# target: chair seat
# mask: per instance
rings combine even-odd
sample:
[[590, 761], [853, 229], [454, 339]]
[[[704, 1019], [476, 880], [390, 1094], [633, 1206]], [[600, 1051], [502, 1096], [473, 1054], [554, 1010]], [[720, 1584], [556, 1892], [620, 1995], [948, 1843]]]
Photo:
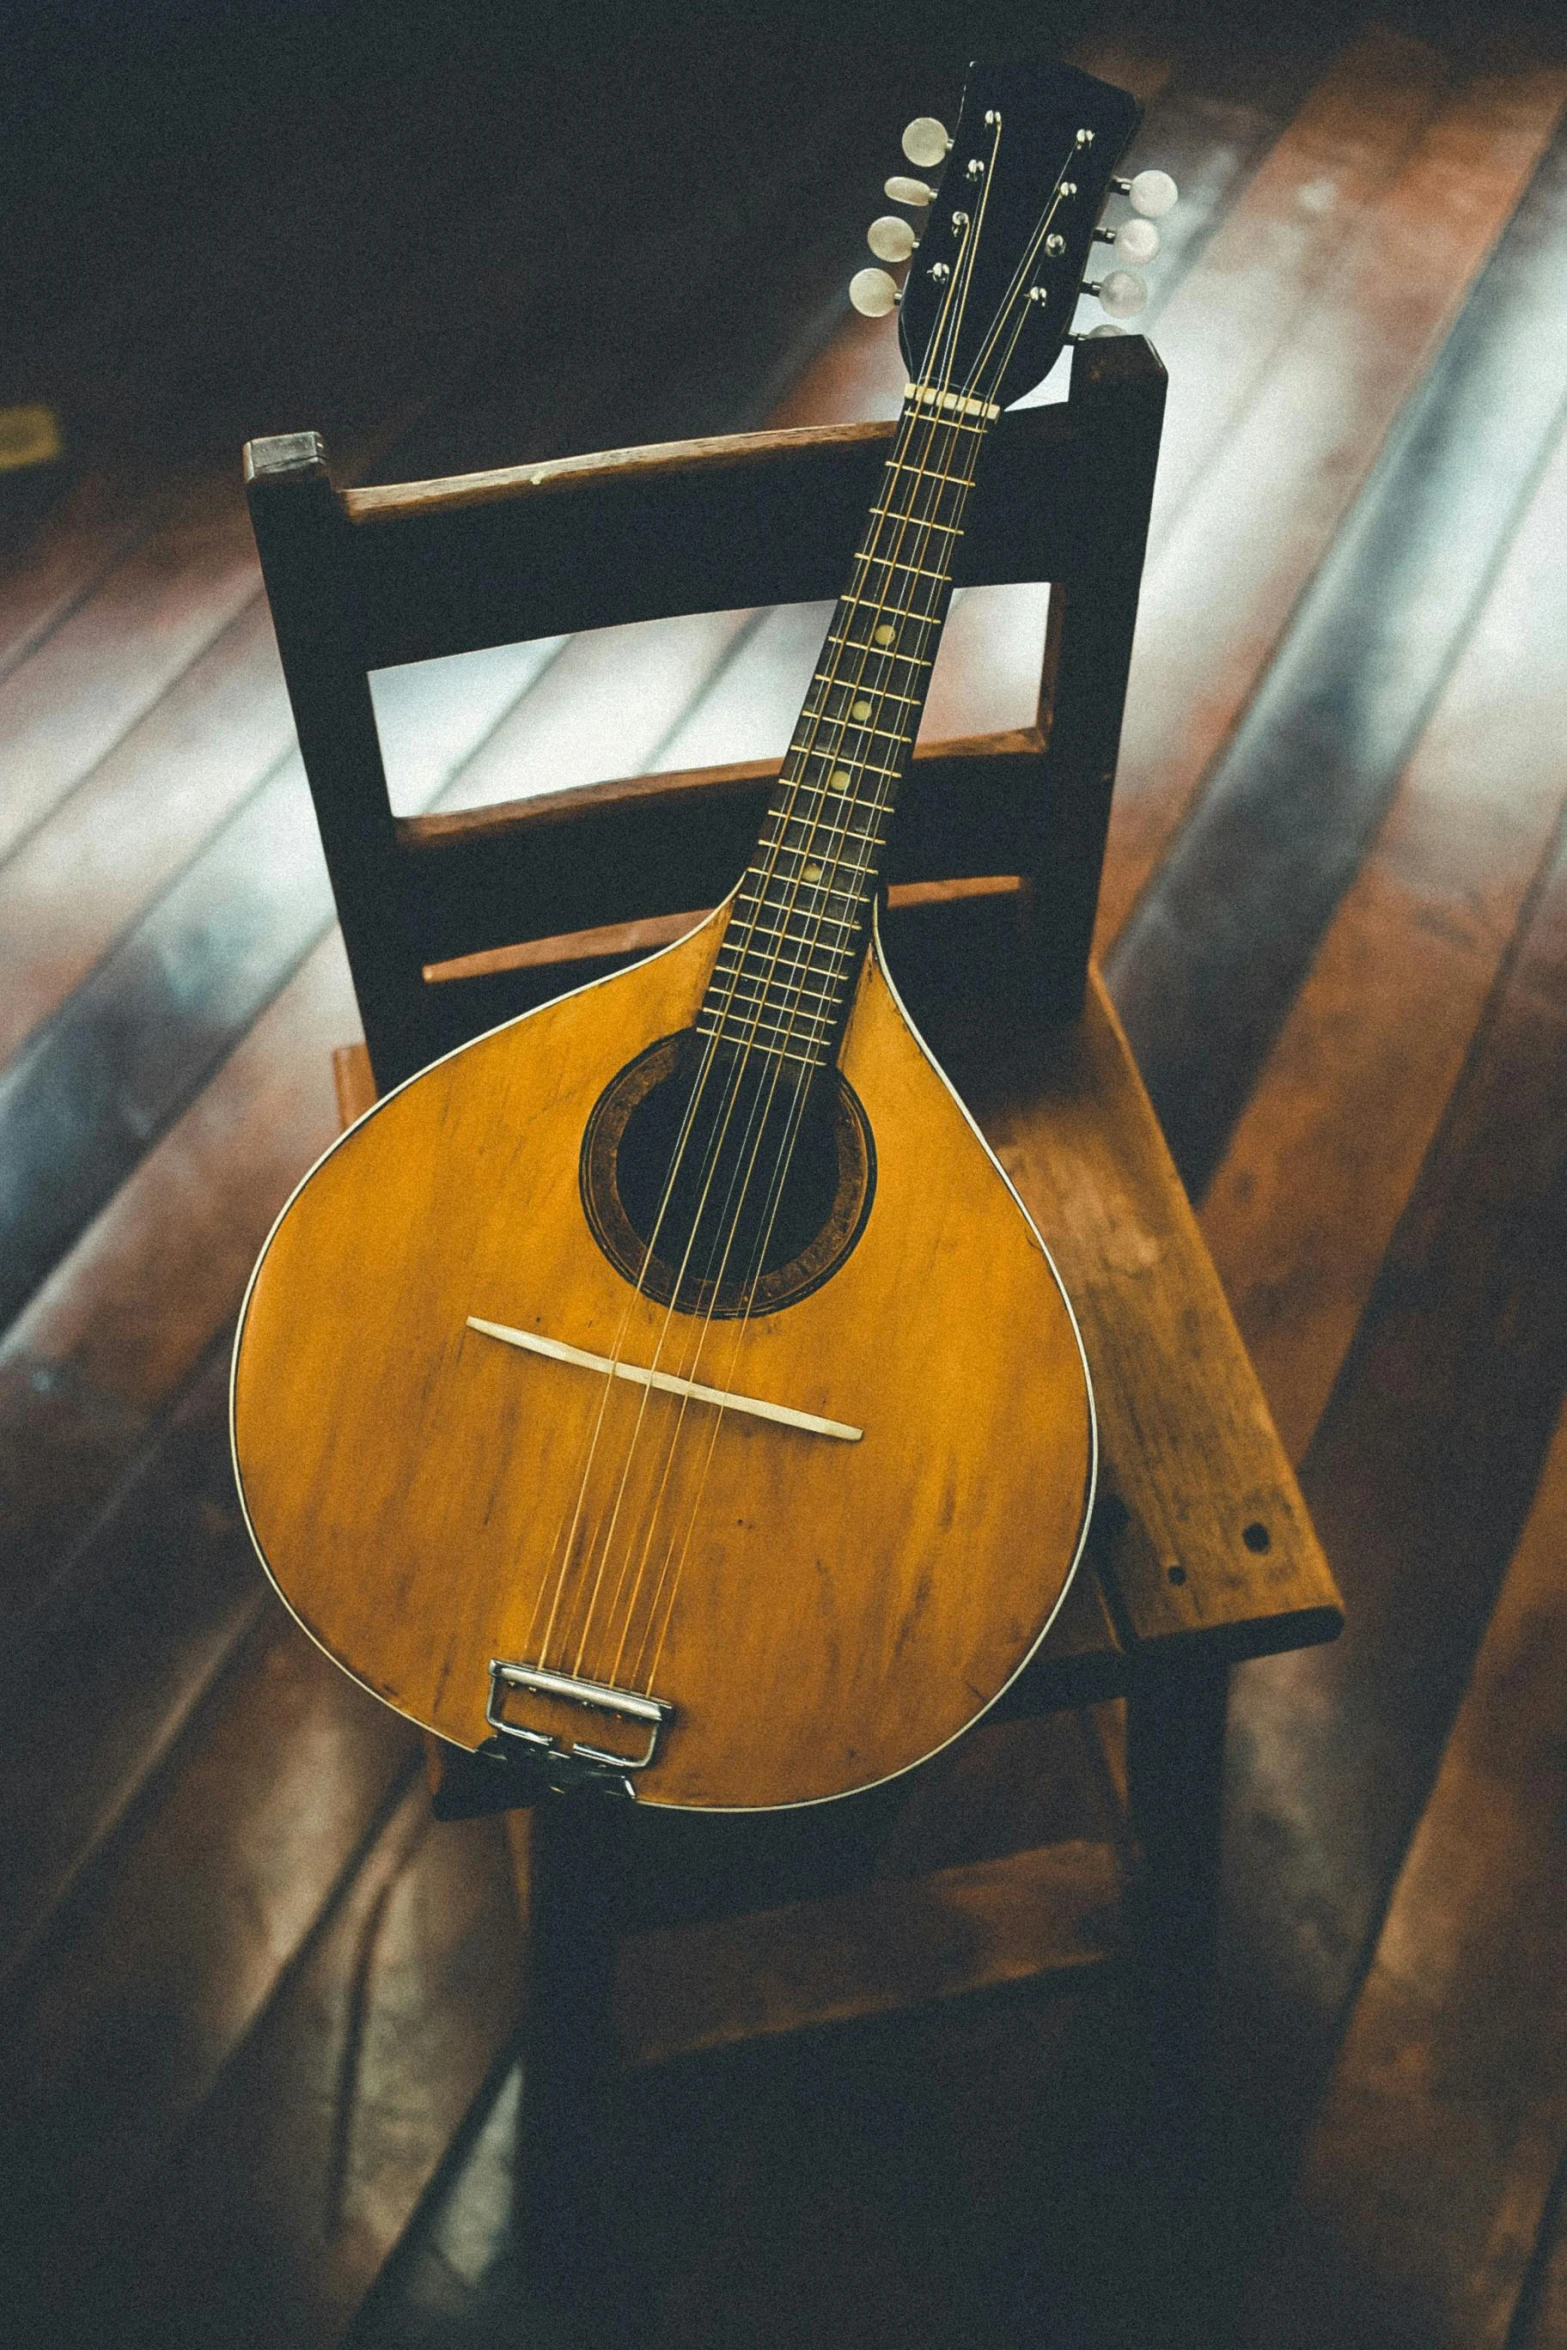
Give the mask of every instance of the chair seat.
[[[1162, 1672], [1187, 1673], [1198, 1659], [1218, 1665], [1332, 1638], [1342, 1622], [1338, 1593], [1120, 1025], [1097, 972], [1092, 970], [1081, 1016], [1066, 1023], [1033, 1006], [1018, 973], [1019, 897], [974, 896], [958, 884], [896, 907], [885, 923], [889, 962], [912, 1015], [989, 1141], [1051, 1249], [1078, 1314], [1095, 1386], [1101, 1441], [1100, 1492], [1083, 1565], [1044, 1644], [992, 1717], [1021, 1717], [1127, 1695]], [[494, 1768], [446, 1749], [435, 1771], [439, 1808], [447, 1816], [510, 1805]], [[346, 1119], [375, 1098], [363, 1046], [338, 1053], [339, 1100]]]

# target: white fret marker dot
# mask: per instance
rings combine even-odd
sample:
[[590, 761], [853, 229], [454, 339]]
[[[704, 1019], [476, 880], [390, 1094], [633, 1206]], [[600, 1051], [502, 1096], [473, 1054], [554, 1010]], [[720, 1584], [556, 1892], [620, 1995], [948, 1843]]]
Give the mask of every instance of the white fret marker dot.
[[890, 625], [884, 624], [877, 627], [873, 635], [873, 642], [879, 646], [889, 646], [895, 641], [895, 629]]
[[803, 868], [803, 877], [810, 882], [817, 882], [822, 879], [823, 869], [821, 865], [815, 862], [806, 864]]
[[872, 705], [870, 701], [862, 698], [854, 702], [851, 706], [850, 715], [853, 720], [861, 721], [870, 717], [872, 710]]
[[851, 784], [851, 777], [849, 771], [840, 768], [831, 774], [829, 781], [832, 788], [842, 791], [847, 791]]

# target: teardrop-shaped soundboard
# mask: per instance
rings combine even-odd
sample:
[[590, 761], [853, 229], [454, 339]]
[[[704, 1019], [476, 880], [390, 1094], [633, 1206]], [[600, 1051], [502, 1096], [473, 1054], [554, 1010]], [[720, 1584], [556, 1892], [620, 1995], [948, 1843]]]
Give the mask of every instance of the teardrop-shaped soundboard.
[[[770, 1807], [830, 1798], [905, 1770], [953, 1738], [995, 1699], [1042, 1638], [1076, 1561], [1094, 1474], [1093, 1410], [1075, 1322], [1043, 1245], [971, 1122], [906, 1020], [877, 952], [863, 966], [838, 1062], [871, 1139], [869, 1190], [858, 1233], [827, 1276], [772, 1311], [728, 1321], [641, 1294], [594, 1234], [584, 1202], [583, 1146], [595, 1106], [653, 1039], [678, 1035], [696, 1018], [721, 933], [722, 913], [664, 955], [532, 1013], [455, 1053], [383, 1101], [329, 1152], [277, 1223], [247, 1297], [235, 1363], [234, 1434], [246, 1511], [268, 1571], [302, 1624], [340, 1663], [410, 1718], [471, 1749], [494, 1733], [490, 1712], [539, 1738], [625, 1757], [644, 1801], [707, 1808]], [[595, 1707], [551, 1690], [550, 1674], [654, 1709]], [[541, 1674], [524, 1688], [491, 1674], [497, 1662]]]

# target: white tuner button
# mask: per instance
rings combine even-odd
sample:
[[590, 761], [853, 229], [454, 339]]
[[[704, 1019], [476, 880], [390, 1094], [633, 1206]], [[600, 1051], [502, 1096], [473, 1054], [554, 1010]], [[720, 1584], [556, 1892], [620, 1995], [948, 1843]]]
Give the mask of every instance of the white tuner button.
[[1140, 172], [1131, 180], [1128, 191], [1134, 211], [1150, 219], [1162, 218], [1173, 209], [1178, 199], [1178, 189], [1175, 180], [1164, 171], [1149, 169]]
[[912, 252], [916, 241], [913, 229], [907, 221], [899, 216], [888, 214], [874, 220], [867, 231], [867, 245], [879, 259], [893, 263], [905, 262]]
[[865, 268], [855, 274], [849, 284], [849, 297], [854, 308], [863, 315], [870, 317], [886, 316], [897, 304], [900, 295], [896, 283], [886, 271], [875, 268]]
[[1096, 296], [1110, 318], [1119, 320], [1137, 317], [1147, 305], [1148, 291], [1143, 280], [1128, 271], [1114, 270], [1100, 284], [1087, 289]]
[[1156, 258], [1160, 249], [1160, 235], [1152, 221], [1143, 217], [1134, 217], [1121, 225], [1113, 234], [1117, 257], [1137, 266], [1145, 266]]
[[902, 136], [902, 151], [911, 162], [925, 169], [940, 166], [953, 143], [943, 124], [934, 117], [922, 116], [914, 119], [906, 127]]
[[885, 181], [884, 192], [889, 200], [916, 208], [926, 206], [934, 200], [935, 191], [926, 182], [896, 173]]

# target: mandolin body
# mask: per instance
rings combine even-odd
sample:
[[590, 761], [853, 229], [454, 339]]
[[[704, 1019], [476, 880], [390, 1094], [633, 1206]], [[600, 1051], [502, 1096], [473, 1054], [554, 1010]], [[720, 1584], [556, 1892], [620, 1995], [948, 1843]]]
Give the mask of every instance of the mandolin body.
[[[830, 1274], [772, 1312], [708, 1321], [639, 1293], [591, 1230], [582, 1181], [584, 1132], [617, 1071], [696, 1018], [723, 926], [723, 910], [670, 950], [484, 1035], [393, 1092], [331, 1148], [283, 1212], [258, 1265], [240, 1322], [232, 1400], [236, 1460], [250, 1528], [269, 1573], [302, 1626], [347, 1670], [412, 1720], [469, 1749], [490, 1738], [491, 1660], [541, 1662], [617, 1689], [648, 1689], [670, 1709], [635, 1792], [650, 1803], [743, 1810], [823, 1800], [887, 1779], [935, 1752], [988, 1707], [1042, 1639], [1077, 1560], [1095, 1475], [1093, 1409], [1076, 1325], [1048, 1255], [997, 1165], [906, 1018], [876, 948], [861, 968], [838, 1061], [873, 1138], [873, 1169], [857, 1236]], [[615, 1379], [474, 1330], [470, 1316], [864, 1431], [852, 1441]], [[638, 1725], [530, 1692], [501, 1718], [547, 1736], [633, 1755], [648, 1736]]]

